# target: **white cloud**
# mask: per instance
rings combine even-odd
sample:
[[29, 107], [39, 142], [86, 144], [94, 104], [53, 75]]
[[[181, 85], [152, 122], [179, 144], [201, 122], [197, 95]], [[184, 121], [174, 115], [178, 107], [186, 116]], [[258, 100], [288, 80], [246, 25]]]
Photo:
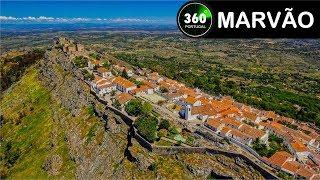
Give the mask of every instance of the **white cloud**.
[[148, 23], [157, 22], [165, 22], [168, 20], [162, 19], [152, 19], [132, 18], [86, 18], [84, 17], [70, 18], [56, 17], [58, 18], [51, 17], [47, 17], [43, 16], [35, 17], [30, 16], [26, 17], [20, 17], [4, 16], [0, 16], [0, 20], [2, 23], [5, 22], [24, 22], [29, 23], [36, 22], [40, 22], [47, 23], [45, 22], [56, 23], [66, 23], [85, 22], [97, 22], [104, 23], [102, 22], [109, 23], [127, 23], [125, 22], [132, 23], [143, 23], [150, 22]]

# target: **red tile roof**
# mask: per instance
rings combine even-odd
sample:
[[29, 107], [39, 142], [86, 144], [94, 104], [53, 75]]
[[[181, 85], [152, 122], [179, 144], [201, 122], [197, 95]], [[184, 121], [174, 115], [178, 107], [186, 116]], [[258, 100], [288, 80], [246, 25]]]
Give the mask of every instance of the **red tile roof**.
[[118, 95], [117, 94], [116, 99], [120, 102], [118, 103], [123, 104], [131, 100], [132, 99], [133, 99], [135, 98], [131, 95], [127, 93], [122, 93]]
[[221, 130], [222, 133], [225, 134], [232, 130], [233, 129], [226, 126], [224, 126]]
[[264, 131], [260, 130], [257, 129], [249, 125], [245, 124], [244, 124], [238, 129], [242, 132], [252, 137], [253, 139], [260, 138], [266, 134]]
[[189, 104], [193, 104], [198, 101], [195, 97], [189, 96], [186, 98], [182, 100]]
[[205, 105], [193, 107], [191, 109], [191, 114], [194, 115], [200, 114], [202, 115], [206, 115], [213, 116], [217, 114], [217, 111], [209, 104], [207, 104]]
[[270, 162], [271, 163], [280, 167], [282, 167], [283, 164], [290, 158], [292, 158], [292, 155], [287, 152], [283, 151], [278, 151], [280, 152], [277, 152], [268, 159]]
[[284, 163], [282, 167], [283, 168], [289, 171], [294, 174], [295, 173], [296, 173], [301, 165], [301, 164], [296, 161], [288, 161]]
[[234, 137], [235, 137], [239, 138], [243, 140], [248, 139], [252, 139], [252, 138], [244, 133], [243, 133], [238, 130], [232, 128], [232, 131], [231, 129], [230, 134]]
[[308, 149], [304, 144], [299, 141], [293, 141], [295, 142], [291, 143], [292, 148], [297, 152], [303, 152], [308, 151]]
[[317, 174], [312, 170], [304, 167], [303, 167], [301, 168], [297, 171], [297, 174], [306, 178], [313, 178], [311, 177]]
[[225, 124], [227, 126], [234, 126], [238, 128], [242, 123], [234, 119], [230, 118], [221, 118], [221, 123]]
[[232, 114], [237, 115], [238, 115], [239, 117], [240, 113], [239, 109], [233, 106], [225, 110], [220, 113], [222, 117]]
[[222, 126], [221, 122], [217, 119], [208, 119], [207, 122], [207, 124], [215, 128], [219, 128], [217, 127]]
[[129, 88], [135, 86], [135, 84], [128, 80], [119, 76], [117, 77], [113, 80], [114, 83], [126, 88]]

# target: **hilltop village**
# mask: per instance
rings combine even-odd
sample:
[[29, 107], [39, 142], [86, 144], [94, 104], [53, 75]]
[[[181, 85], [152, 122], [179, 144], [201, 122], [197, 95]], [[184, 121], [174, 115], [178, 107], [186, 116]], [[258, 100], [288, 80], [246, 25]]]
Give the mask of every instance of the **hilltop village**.
[[[208, 131], [213, 138], [221, 138], [241, 149], [256, 158], [265, 166], [275, 172], [282, 172], [290, 175], [294, 177], [304, 177], [308, 179], [320, 179], [320, 136], [319, 129], [311, 124], [303, 123], [287, 117], [280, 116], [274, 112], [257, 109], [234, 101], [232, 97], [226, 96], [214, 96], [207, 94], [196, 88], [191, 88], [175, 80], [167, 78], [149, 70], [132, 67], [120, 61], [114, 60], [92, 51], [81, 44], [65, 38], [59, 38], [55, 43], [56, 48], [61, 48], [70, 58], [76, 67], [80, 69], [87, 83], [95, 94], [102, 100], [107, 102], [114, 107], [138, 120], [139, 111], [150, 108], [162, 119], [167, 119], [181, 128], [174, 129], [179, 132], [174, 133], [172, 129], [167, 128], [167, 131], [160, 131], [157, 136], [161, 133], [162, 137], [170, 139], [180, 145], [190, 146], [189, 140], [180, 135], [181, 129], [186, 128], [191, 132], [200, 127]], [[150, 129], [137, 128], [139, 132], [143, 136], [149, 133]], [[152, 143], [156, 143], [154, 138], [147, 138]], [[175, 134], [173, 137], [166, 134]], [[142, 123], [138, 122], [137, 127]]]

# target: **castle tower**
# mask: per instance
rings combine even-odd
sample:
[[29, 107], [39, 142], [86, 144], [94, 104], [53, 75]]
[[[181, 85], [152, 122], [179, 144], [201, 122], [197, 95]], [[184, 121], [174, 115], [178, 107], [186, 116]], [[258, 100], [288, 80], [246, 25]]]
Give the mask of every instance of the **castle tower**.
[[192, 119], [191, 118], [191, 105], [185, 105], [185, 112], [184, 116], [186, 120]]

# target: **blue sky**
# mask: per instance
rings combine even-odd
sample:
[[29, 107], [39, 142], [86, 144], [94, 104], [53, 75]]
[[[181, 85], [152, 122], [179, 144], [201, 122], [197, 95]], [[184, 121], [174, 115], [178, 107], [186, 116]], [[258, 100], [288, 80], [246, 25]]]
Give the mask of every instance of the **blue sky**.
[[32, 20], [35, 18], [43, 17], [42, 20], [50, 20], [47, 18], [62, 18], [66, 19], [71, 18], [103, 19], [129, 19], [152, 20], [175, 21], [176, 14], [184, 1], [175, 1], [171, 0], [163, 1], [135, 1], [131, 0], [127, 1], [77, 1], [73, 0], [65, 1], [58, 1], [54, 0], [46, 1], [17, 1], [7, 0], [5, 1], [1, 1], [1, 13], [2, 21], [11, 19], [12, 21], [21, 18]]

